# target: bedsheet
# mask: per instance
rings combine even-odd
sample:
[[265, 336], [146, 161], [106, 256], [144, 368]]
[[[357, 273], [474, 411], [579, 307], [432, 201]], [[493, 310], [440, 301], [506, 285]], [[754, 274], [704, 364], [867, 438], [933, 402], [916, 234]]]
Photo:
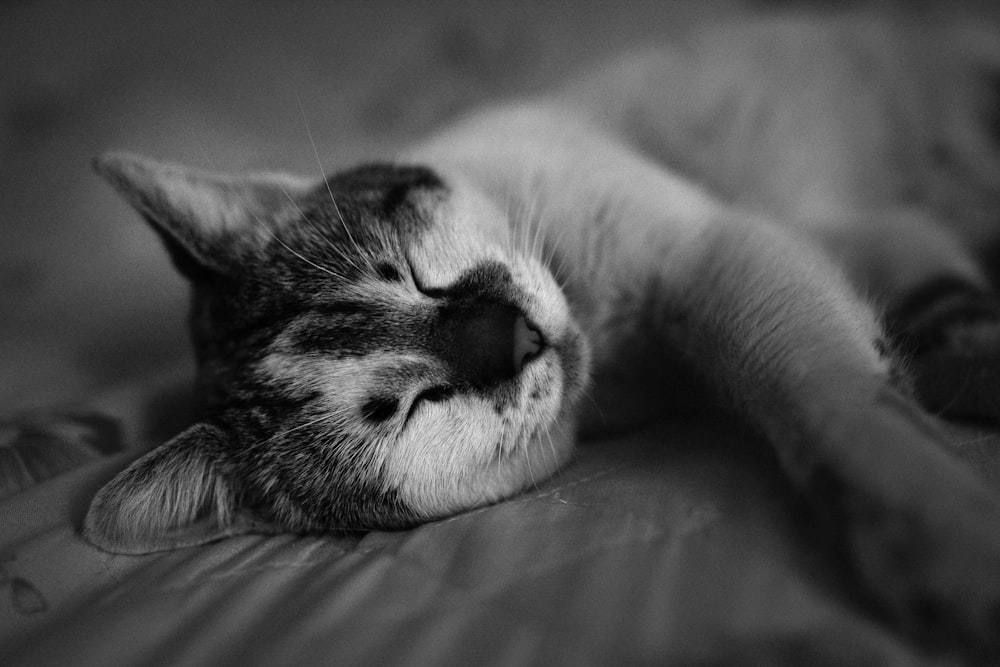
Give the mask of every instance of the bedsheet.
[[[609, 664], [724, 665], [921, 664], [928, 657], [884, 626], [852, 587], [829, 541], [815, 531], [762, 444], [734, 424], [679, 419], [636, 433], [585, 443], [575, 461], [554, 478], [511, 500], [405, 531], [323, 536], [242, 536], [204, 546], [145, 556], [110, 555], [85, 544], [77, 530], [92, 493], [135, 455], [101, 459], [0, 501], [0, 663], [7, 665], [212, 664], [598, 665]], [[972, 465], [996, 481], [995, 438], [963, 432], [956, 440]]]

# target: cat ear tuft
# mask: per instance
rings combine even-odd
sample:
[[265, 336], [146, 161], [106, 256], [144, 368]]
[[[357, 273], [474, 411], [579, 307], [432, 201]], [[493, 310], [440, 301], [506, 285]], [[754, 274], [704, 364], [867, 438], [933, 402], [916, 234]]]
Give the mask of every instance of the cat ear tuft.
[[94, 170], [114, 187], [159, 233], [178, 268], [190, 278], [204, 277], [208, 273], [224, 271], [226, 251], [234, 239], [267, 238], [269, 226], [279, 217], [295, 207], [295, 200], [313, 188], [311, 182], [287, 175], [269, 174], [234, 176], [213, 173], [157, 161], [129, 153], [111, 152], [92, 160]]
[[138, 459], [99, 491], [92, 502], [83, 526], [83, 538], [106, 552], [127, 554], [143, 554], [201, 544], [237, 534], [277, 532], [271, 525], [256, 519], [241, 504], [241, 495], [233, 482], [219, 471], [218, 457], [227, 436], [221, 429], [205, 424], [196, 424], [158, 448]]

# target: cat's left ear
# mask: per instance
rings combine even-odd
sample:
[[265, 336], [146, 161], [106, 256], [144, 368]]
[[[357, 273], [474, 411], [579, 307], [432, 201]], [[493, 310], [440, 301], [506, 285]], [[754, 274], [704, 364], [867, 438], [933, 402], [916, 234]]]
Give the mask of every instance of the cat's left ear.
[[202, 277], [206, 271], [225, 272], [224, 258], [232, 255], [230, 246], [235, 239], [267, 238], [269, 226], [284, 214], [295, 209], [297, 199], [313, 188], [312, 182], [285, 174], [265, 174], [236, 176], [214, 173], [161, 162], [129, 153], [107, 153], [93, 160], [94, 170], [109, 182], [159, 233], [179, 270], [190, 278]]
[[97, 493], [84, 520], [83, 537], [106, 552], [128, 554], [145, 554], [201, 544], [239, 534], [280, 532], [277, 527], [255, 516], [245, 504], [245, 496], [238, 481], [226, 475], [221, 464], [227, 436], [223, 430], [213, 425], [198, 423], [134, 462]]

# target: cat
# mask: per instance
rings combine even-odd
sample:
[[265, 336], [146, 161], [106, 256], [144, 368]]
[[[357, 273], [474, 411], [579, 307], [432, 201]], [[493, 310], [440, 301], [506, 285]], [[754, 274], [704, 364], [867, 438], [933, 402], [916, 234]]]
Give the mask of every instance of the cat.
[[[249, 532], [311, 532], [401, 528], [504, 499], [553, 473], [570, 458], [578, 432], [627, 427], [690, 407], [690, 395], [736, 412], [770, 441], [789, 480], [837, 537], [858, 579], [897, 623], [1000, 655], [1000, 497], [947, 451], [947, 436], [925, 410], [990, 420], [1000, 417], [997, 382], [1000, 311], [977, 249], [996, 239], [987, 217], [1000, 211], [1000, 141], [995, 132], [1000, 54], [974, 27], [908, 25], [871, 20], [796, 17], [711, 29], [671, 46], [626, 56], [543, 96], [473, 111], [388, 162], [373, 162], [317, 180], [274, 174], [228, 177], [116, 152], [97, 158], [95, 167], [150, 223], [192, 289], [190, 321], [197, 364], [198, 423], [135, 462], [96, 494], [84, 523], [84, 537], [105, 551], [146, 554]], [[600, 424], [581, 408], [586, 399], [600, 405]]]

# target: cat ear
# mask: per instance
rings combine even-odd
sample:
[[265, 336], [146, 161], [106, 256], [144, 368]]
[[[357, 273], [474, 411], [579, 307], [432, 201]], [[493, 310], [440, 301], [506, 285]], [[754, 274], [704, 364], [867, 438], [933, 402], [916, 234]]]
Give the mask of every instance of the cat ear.
[[101, 549], [113, 553], [142, 554], [196, 545], [239, 534], [279, 532], [273, 525], [255, 518], [246, 508], [241, 507], [241, 495], [233, 482], [220, 472], [217, 458], [227, 436], [221, 429], [205, 424], [196, 424], [133, 463], [99, 491], [92, 502], [84, 522], [83, 537]]
[[267, 225], [288, 210], [294, 210], [296, 199], [313, 188], [309, 181], [286, 175], [268, 174], [249, 176], [229, 176], [163, 163], [129, 153], [107, 153], [93, 160], [94, 170], [109, 182], [159, 233], [179, 270], [189, 278], [201, 278], [208, 274], [225, 272], [224, 257], [233, 254], [224, 250], [236, 238], [266, 238], [269, 234]]

